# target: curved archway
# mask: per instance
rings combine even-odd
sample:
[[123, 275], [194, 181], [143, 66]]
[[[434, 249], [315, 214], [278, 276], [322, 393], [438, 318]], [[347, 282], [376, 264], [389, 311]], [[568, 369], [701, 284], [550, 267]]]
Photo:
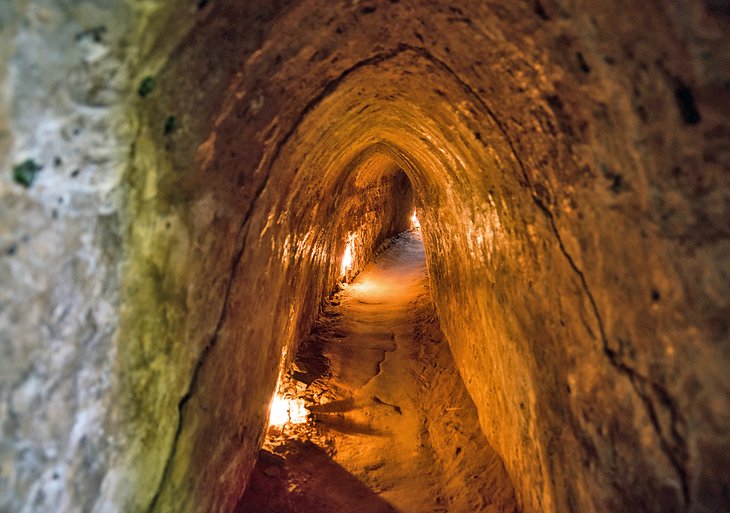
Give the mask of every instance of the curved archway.
[[[538, 307], [547, 318], [546, 303], [557, 291], [551, 283], [543, 283], [524, 266], [524, 255], [533, 255], [553, 269], [553, 280], [576, 280], [575, 272], [557, 240], [536, 239], [535, 233], [552, 233], [550, 213], [535, 198], [512, 146], [488, 108], [452, 71], [421, 51], [399, 46], [395, 51], [355, 64], [325, 88], [327, 94], [310, 101], [296, 124], [285, 133], [268, 158], [261, 159], [256, 173], [265, 173], [245, 217], [230, 288], [214, 338], [195, 369], [193, 382], [198, 400], [219, 405], [215, 416], [186, 402], [181, 407], [180, 423], [166, 473], [204, 464], [214, 472], [216, 466], [209, 453], [210, 441], [226, 431], [226, 422], [239, 422], [240, 412], [224, 410], [229, 400], [220, 394], [221, 364], [254, 367], [257, 375], [240, 379], [234, 371], [224, 388], [239, 396], [248, 387], [256, 388], [265, 397], [271, 396], [282, 361], [313, 320], [320, 302], [338, 280], [339, 258], [349, 234], [364, 231], [358, 218], [348, 218], [346, 203], [361, 200], [357, 195], [341, 198], [349, 176], [378, 154], [386, 155], [408, 174], [420, 206], [434, 298], [448, 338], [458, 366], [479, 409], [482, 428], [503, 458], [517, 485], [519, 501], [531, 508], [554, 508], [554, 480], [571, 475], [570, 468], [556, 468], [545, 453], [565, 424], [568, 395], [548, 397], [538, 384], [547, 377], [563, 382], [585, 362], [564, 365], [564, 361], [602, 359], [592, 341], [587, 348], [583, 341], [586, 332], [598, 332], [595, 317], [572, 321], [585, 326], [570, 340], [534, 339], [543, 330], [531, 321]], [[232, 349], [237, 339], [267, 340], [250, 363]], [[561, 451], [586, 450], [572, 436], [560, 433]], [[180, 488], [163, 476], [161, 492], [179, 501]], [[253, 425], [246, 427], [254, 433], [262, 429], [265, 413], [259, 404]], [[503, 283], [504, 297], [490, 297], [490, 287], [496, 280]], [[206, 152], [219, 152], [215, 135], [200, 147]], [[361, 238], [375, 242], [382, 238], [383, 227], [376, 225], [371, 236]], [[378, 90], [373, 91], [371, 71], [380, 79]], [[384, 228], [395, 224], [384, 211]], [[198, 158], [213, 168], [216, 161], [203, 156]], [[228, 118], [220, 118], [220, 131], [225, 131]], [[522, 416], [510, 415], [516, 406], [525, 412]], [[221, 500], [236, 489], [215, 494]], [[550, 365], [539, 359], [550, 352]], [[228, 458], [232, 449], [220, 453]]]
[[[383, 87], [373, 93], [366, 65], [358, 65], [330, 90], [325, 102], [312, 106], [278, 155], [267, 184], [273, 192], [283, 189], [276, 182], [290, 183], [293, 190], [310, 186], [307, 169], [317, 173], [316, 184], [329, 195], [329, 183], [338, 183], [341, 170], [350, 170], [372, 153], [381, 152], [395, 161], [410, 176], [420, 207], [434, 296], [448, 339], [462, 341], [453, 348], [457, 363], [480, 407], [484, 430], [494, 436], [500, 454], [509, 453], [509, 447], [528, 444], [530, 457], [519, 462], [506, 461], [513, 476], [531, 476], [517, 488], [532, 491], [534, 503], [547, 508], [553, 492], [547, 476], [552, 472], [545, 463], [543, 441], [539, 435], [540, 403], [533, 384], [539, 371], [534, 348], [516, 345], [513, 340], [527, 337], [514, 327], [494, 329], [502, 340], [496, 341], [484, 328], [510, 316], [489, 311], [481, 294], [489, 288], [491, 272], [508, 281], [506, 270], [515, 267], [509, 260], [525, 250], [517, 248], [512, 256], [506, 240], [531, 246], [530, 229], [549, 232], [548, 219], [536, 206], [512, 150], [488, 112], [448, 70], [435, 71], [433, 61], [406, 47], [385, 58], [372, 61]], [[531, 412], [507, 428], [505, 421], [516, 404]], [[525, 216], [507, 230], [500, 218], [512, 209]], [[342, 231], [329, 234], [336, 241], [343, 241], [357, 227], [344, 225]], [[557, 243], [534, 251], [554, 251], [552, 258], [565, 265]], [[520, 311], [529, 316], [526, 298], [518, 297]], [[485, 379], [500, 383], [512, 382], [514, 388], [483, 384]], [[411, 72], [403, 77], [394, 71], [406, 66]], [[301, 204], [297, 207], [311, 213], [311, 205]], [[486, 340], [493, 344], [490, 352], [483, 349]], [[343, 248], [338, 246], [332, 255], [338, 258]], [[486, 370], [493, 376], [475, 378]], [[304, 223], [302, 227], [317, 226], [318, 222]], [[333, 120], [323, 127], [317, 120]], [[449, 325], [450, 319], [458, 319], [459, 325]], [[513, 342], [503, 335], [511, 330]], [[442, 90], [451, 91], [447, 102]], [[499, 418], [500, 428], [495, 427], [495, 418]], [[520, 434], [527, 432], [532, 434], [526, 439]], [[295, 148], [293, 157], [286, 148]], [[290, 226], [283, 233], [294, 231]]]
[[[319, 303], [339, 277], [339, 259], [349, 234], [368, 226], [365, 240], [374, 242], [397, 225], [396, 201], [377, 216], [375, 205], [399, 192], [387, 179], [359, 198], [365, 183], [347, 180], [365, 166], [386, 166], [383, 153], [409, 176], [420, 208], [435, 302], [458, 367], [479, 410], [482, 430], [505, 462], [525, 511], [600, 510], [605, 507], [683, 508], [691, 494], [685, 425], [667, 377], [678, 362], [661, 351], [675, 348], [673, 331], [691, 328], [659, 319], [651, 284], [673, 281], [651, 221], [636, 224], [625, 214], [634, 208], [648, 220], [643, 160], [632, 141], [641, 131], [630, 116], [624, 124], [605, 98], [582, 97], [588, 77], [572, 77], [556, 46], [547, 53], [532, 39], [533, 21], [480, 4], [471, 7], [476, 26], [433, 7], [435, 41], [424, 43], [421, 31], [400, 39], [399, 32], [374, 33], [354, 14], [352, 44], [332, 43], [337, 28], [323, 35], [304, 8], [294, 7], [270, 23], [282, 35], [247, 53], [214, 88], [221, 97], [190, 109], [188, 130], [167, 138], [155, 133], [161, 114], [176, 107], [162, 100], [145, 111], [135, 159], [146, 174], [133, 176], [132, 209], [140, 226], [131, 239], [146, 265], [139, 288], [162, 282], [162, 291], [145, 292], [164, 305], [131, 322], [130, 332], [151, 331], [182, 351], [158, 351], [146, 333], [139, 336], [142, 355], [161, 367], [152, 387], [155, 405], [130, 406], [130, 411], [156, 411], [164, 420], [148, 437], [161, 442], [142, 459], [148, 467], [141, 502], [157, 510], [191, 507], [201, 496], [213, 509], [230, 507], [250, 470], [279, 368], [315, 317]], [[219, 36], [213, 14], [180, 47], [177, 61], [161, 71], [160, 82], [170, 88], [188, 63], [206, 62], [201, 49]], [[616, 193], [617, 169], [635, 170], [637, 195]], [[510, 26], [508, 19], [527, 33], [516, 46], [499, 39]], [[405, 7], [394, 7], [393, 15], [411, 28], [424, 20], [411, 20]], [[615, 86], [607, 70], [597, 81], [608, 90]], [[146, 319], [167, 319], [168, 333]], [[170, 234], [158, 226], [167, 216], [173, 221]], [[132, 395], [144, 396], [143, 385], [131, 383]], [[343, 6], [333, 18], [351, 19]], [[611, 132], [612, 140], [600, 141], [600, 130]], [[166, 255], [147, 249], [158, 241]], [[468, 38], [452, 27], [463, 22]], [[140, 365], [134, 349], [129, 369]], [[219, 390], [225, 389], [238, 400], [231, 402]], [[644, 269], [629, 279], [626, 269]], [[621, 305], [635, 301], [638, 307], [628, 310]], [[154, 302], [132, 298], [140, 306]]]

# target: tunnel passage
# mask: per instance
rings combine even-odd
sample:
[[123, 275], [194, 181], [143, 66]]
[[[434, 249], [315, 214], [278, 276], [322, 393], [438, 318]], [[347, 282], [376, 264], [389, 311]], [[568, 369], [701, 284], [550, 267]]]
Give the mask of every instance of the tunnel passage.
[[416, 222], [410, 230], [391, 238], [385, 248], [354, 279], [331, 297], [285, 373], [280, 378], [276, 397], [272, 403], [267, 436], [243, 496], [235, 511], [242, 513], [383, 512], [431, 512], [472, 513], [482, 511], [509, 513], [517, 511], [513, 487], [501, 460], [480, 431], [477, 412], [456, 369], [430, 299], [423, 244]]
[[[516, 490], [518, 505], [526, 511], [682, 510], [690, 494], [683, 423], [665, 386], [647, 375], [618, 343], [630, 322], [637, 322], [630, 331], [653, 348], [658, 325], [648, 327], [641, 314], [607, 307], [624, 294], [607, 262], [655, 261], [661, 255], [617, 242], [612, 218], [584, 208], [572, 219], [577, 203], [564, 192], [580, 187], [580, 173], [567, 171], [558, 129], [565, 120], [558, 100], [548, 99], [549, 112], [538, 109], [519, 140], [509, 133], [484, 94], [478, 92], [447, 63], [421, 47], [401, 44], [350, 64], [323, 84], [286, 126], [283, 110], [269, 112], [271, 123], [265, 131], [258, 120], [277, 99], [267, 98], [261, 107], [256, 85], [233, 84], [231, 90], [253, 91], [227, 100], [195, 158], [201, 163], [189, 180], [192, 188], [211, 191], [191, 205], [193, 220], [206, 235], [199, 242], [202, 254], [215, 254], [219, 262], [200, 270], [203, 303], [219, 307], [199, 307], [205, 349], [192, 361], [192, 379], [178, 409], [171, 450], [162, 454], [152, 511], [197, 502], [203, 494], [216, 509], [232, 508], [254, 462], [276, 377], [315, 318], [319, 303], [337, 281], [339, 258], [354, 233], [363, 255], [383, 236], [400, 231], [411, 202], [395, 199], [381, 186], [366, 186], [376, 175], [393, 177], [396, 191], [403, 170], [412, 184], [425, 241], [433, 298], [456, 364], [477, 407], [481, 429], [503, 461]], [[220, 215], [239, 204], [250, 205], [225, 225], [216, 227]], [[271, 75], [271, 80], [287, 84], [286, 73], [298, 73], [294, 63]], [[251, 130], [261, 146], [240, 145], [242, 130]], [[536, 156], [558, 158], [552, 169], [533, 160]], [[387, 204], [379, 214], [369, 210], [371, 202]], [[247, 173], [238, 170], [242, 161], [256, 165]], [[257, 53], [251, 67], [266, 60]], [[203, 329], [205, 318], [218, 320]], [[607, 319], [600, 309], [615, 312]], [[246, 398], [231, 404], [230, 396]]]
[[[446, 8], [420, 6], [431, 14], [429, 31], [416, 28], [404, 39], [398, 23], [411, 26], [409, 2], [377, 10], [379, 25], [344, 6], [326, 8], [310, 2], [282, 11], [269, 23], [273, 36], [246, 57], [242, 72], [218, 73], [206, 87], [221, 89], [221, 101], [193, 105], [179, 119], [188, 128], [166, 137], [154, 127], [184, 94], [179, 80], [188, 70], [222, 63], [207, 52], [217, 42], [230, 49], [220, 25], [249, 18], [232, 6], [214, 7], [159, 74], [159, 98], [142, 103], [147, 121], [137, 145], [137, 159], [148, 172], [136, 187], [139, 226], [172, 223], [163, 254], [140, 259], [164, 269], [157, 294], [163, 294], [167, 332], [134, 320], [144, 337], [161, 337], [172, 350], [141, 349], [141, 358], [160, 362], [159, 378], [131, 384], [141, 399], [131, 410], [158, 411], [162, 421], [145, 429], [160, 443], [138, 460], [148, 511], [231, 510], [247, 480], [263, 435], [268, 406], [279, 374], [314, 321], [321, 301], [337, 283], [341, 256], [354, 233], [363, 264], [379, 240], [402, 229], [412, 200], [402, 198], [403, 171], [410, 181], [423, 231], [434, 302], [456, 366], [477, 409], [481, 431], [504, 463], [522, 511], [680, 511], [716, 500], [703, 483], [717, 460], [690, 448], [710, 433], [688, 427], [706, 413], [680, 392], [681, 361], [693, 361], [707, 349], [688, 317], [673, 317], [652, 292], [679, 302], [675, 271], [665, 260], [670, 243], [658, 232], [646, 200], [649, 169], [633, 149], [634, 116], [613, 98], [623, 86], [605, 65], [598, 99], [582, 93], [587, 86], [583, 70], [572, 78], [557, 46], [547, 58], [529, 37], [518, 38], [520, 49], [497, 41], [485, 26], [454, 25], [460, 16]], [[470, 12], [496, 30], [505, 22], [532, 34], [540, 17], [497, 11], [476, 2]], [[720, 370], [685, 375], [703, 390], [717, 390]], [[132, 247], [145, 248], [162, 231], [137, 229]], [[148, 209], [145, 195], [150, 183], [158, 185]], [[667, 105], [666, 126], [681, 124]], [[679, 332], [698, 342], [679, 345]], [[334, 19], [324, 32], [319, 19]], [[346, 46], [337, 38], [348, 30]]]
[[[291, 361], [338, 280], [369, 262], [380, 241], [403, 230], [414, 205], [421, 220], [432, 302], [484, 438], [504, 465], [518, 508], [526, 512], [711, 512], [728, 510], [728, 285], [728, 36], [728, 11], [711, 1], [298, 0], [220, 0], [179, 2], [120, 0], [67, 2], [13, 1], [0, 17], [0, 158], [8, 169], [0, 183], [0, 299], [2, 466], [0, 510], [173, 512], [232, 511], [251, 477], [279, 373]], [[355, 262], [342, 273], [341, 259], [348, 246]]]

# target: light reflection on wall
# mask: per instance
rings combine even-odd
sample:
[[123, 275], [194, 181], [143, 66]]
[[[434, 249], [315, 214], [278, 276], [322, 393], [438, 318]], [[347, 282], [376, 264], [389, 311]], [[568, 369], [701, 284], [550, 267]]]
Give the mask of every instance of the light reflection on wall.
[[352, 266], [354, 258], [354, 243], [356, 236], [355, 234], [349, 234], [348, 237], [348, 241], [343, 255], [341, 267], [341, 276], [346, 282], [347, 273]]
[[414, 210], [410, 218], [411, 227], [414, 229], [420, 229], [420, 222], [417, 216], [417, 212]]
[[286, 398], [277, 393], [274, 397], [271, 404], [269, 419], [269, 427], [276, 426], [283, 426], [287, 424], [303, 424], [307, 422], [309, 413], [305, 406], [304, 400], [296, 398]]

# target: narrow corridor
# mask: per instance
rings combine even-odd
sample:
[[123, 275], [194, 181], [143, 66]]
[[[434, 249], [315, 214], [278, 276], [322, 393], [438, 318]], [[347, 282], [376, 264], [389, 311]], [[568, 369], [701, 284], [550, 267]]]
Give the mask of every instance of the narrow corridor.
[[401, 234], [344, 289], [333, 297], [298, 355], [279, 392], [293, 405], [303, 402], [309, 413], [306, 423], [285, 422], [271, 427], [247, 490], [239, 505], [238, 513], [387, 512], [508, 512], [516, 510], [512, 486], [502, 465], [480, 430], [476, 411], [454, 366], [449, 348], [441, 333], [429, 293], [423, 245], [419, 232], [414, 231]]

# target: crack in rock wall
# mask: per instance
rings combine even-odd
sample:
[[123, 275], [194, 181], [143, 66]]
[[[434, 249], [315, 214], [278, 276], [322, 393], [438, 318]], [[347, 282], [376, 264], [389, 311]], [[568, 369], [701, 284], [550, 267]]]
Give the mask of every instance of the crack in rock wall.
[[[335, 286], [347, 236], [356, 234], [356, 269], [385, 236], [404, 228], [414, 201], [421, 219], [435, 305], [461, 375], [478, 409], [482, 430], [504, 462], [524, 511], [721, 511], [727, 509], [728, 429], [728, 199], [729, 11], [717, 2], [401, 1], [192, 1], [183, 6], [163, 2], [15, 0], [0, 8], [0, 243], [1, 443], [0, 508], [16, 511], [227, 511], [241, 494], [253, 464], [279, 370], [315, 317], [321, 300]], [[12, 168], [28, 158], [43, 166], [29, 188], [13, 182]]]

